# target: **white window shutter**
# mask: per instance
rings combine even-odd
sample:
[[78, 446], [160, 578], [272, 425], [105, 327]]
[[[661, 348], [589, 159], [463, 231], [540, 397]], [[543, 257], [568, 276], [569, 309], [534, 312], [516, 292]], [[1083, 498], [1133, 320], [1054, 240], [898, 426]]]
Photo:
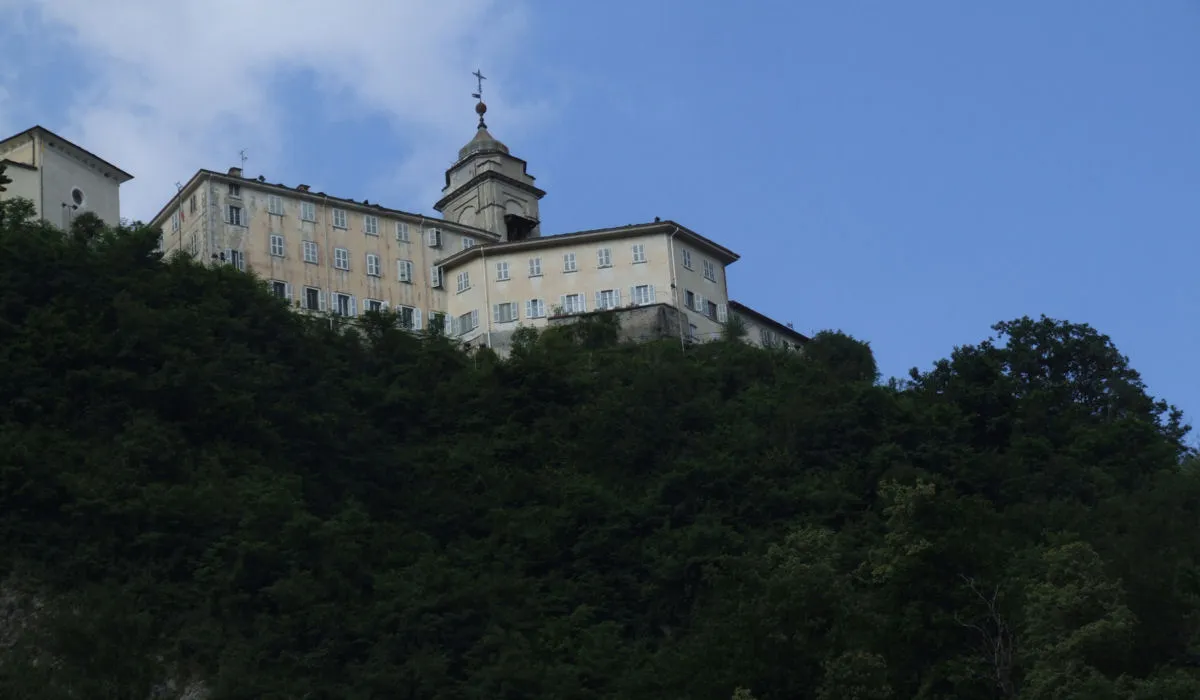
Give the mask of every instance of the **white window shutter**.
[[493, 318], [493, 323], [498, 323], [500, 319], [501, 304], [493, 304], [492, 312]]
[[292, 288], [290, 283], [285, 282], [285, 299], [289, 301], [292, 299]]
[[388, 302], [384, 301], [382, 302], [381, 303], [381, 311], [386, 311], [390, 308]]
[[357, 315], [356, 304], [356, 299], [352, 294], [349, 298], [349, 314], [352, 318]]
[[454, 336], [459, 335], [459, 325], [460, 325], [458, 317], [447, 315], [447, 324], [449, 328], [449, 335]]
[[471, 323], [472, 329], [478, 328], [479, 324], [478, 314], [478, 310], [471, 310]]
[[700, 294], [695, 294], [695, 306], [696, 310], [703, 312], [702, 313], [706, 311], [704, 297]]
[[322, 291], [318, 291], [318, 305], [319, 311], [326, 311], [326, 294]]
[[621, 307], [621, 289], [617, 288], [613, 290], [614, 300], [614, 307], [619, 308]]
[[723, 323], [727, 322], [728, 318], [728, 312], [726, 304], [718, 304], [718, 321]]
[[598, 290], [595, 294], [595, 307], [598, 311], [602, 306], [602, 292]]
[[655, 285], [649, 285], [649, 299], [651, 303], [656, 301], [655, 289]]
[[233, 264], [233, 250], [230, 248], [226, 248], [223, 252], [223, 262], [227, 264]]
[[564, 313], [567, 312], [567, 308], [566, 301], [567, 295], [560, 295], [560, 307]]
[[579, 310], [581, 313], [586, 312], [586, 296], [581, 294], [578, 296], [580, 303], [580, 308]]
[[525, 303], [525, 318], [532, 318], [535, 316], [533, 308], [533, 301], [528, 299]]
[[417, 308], [413, 308], [413, 330], [421, 330], [422, 328], [421, 309]]

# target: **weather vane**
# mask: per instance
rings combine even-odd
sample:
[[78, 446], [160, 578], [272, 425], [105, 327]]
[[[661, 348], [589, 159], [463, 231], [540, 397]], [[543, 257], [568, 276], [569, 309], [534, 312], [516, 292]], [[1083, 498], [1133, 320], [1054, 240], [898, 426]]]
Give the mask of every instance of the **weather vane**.
[[477, 78], [477, 92], [471, 95], [478, 100], [482, 101], [482, 83], [486, 78], [478, 68], [472, 75]]

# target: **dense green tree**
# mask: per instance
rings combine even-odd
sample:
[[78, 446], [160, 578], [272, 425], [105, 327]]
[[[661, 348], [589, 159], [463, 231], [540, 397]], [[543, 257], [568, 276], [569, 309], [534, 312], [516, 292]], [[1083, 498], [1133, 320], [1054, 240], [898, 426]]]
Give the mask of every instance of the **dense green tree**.
[[251, 274], [154, 252], [159, 232], [137, 226], [114, 229], [81, 215], [67, 233], [33, 220], [28, 202], [0, 202], [0, 573], [0, 697], [179, 697], [185, 688], [204, 688], [211, 698], [508, 698], [881, 699], [1192, 698], [1200, 694], [1200, 471], [1179, 411], [1152, 397], [1109, 339], [1085, 325], [1027, 317], [995, 326], [999, 337], [963, 347], [907, 381], [881, 384], [869, 345], [839, 332], [819, 333], [801, 354], [764, 350], [739, 342], [622, 344], [613, 318], [600, 314], [561, 328], [518, 333], [510, 357], [463, 348], [443, 333], [405, 333], [385, 314], [366, 314], [354, 323], [296, 315]]

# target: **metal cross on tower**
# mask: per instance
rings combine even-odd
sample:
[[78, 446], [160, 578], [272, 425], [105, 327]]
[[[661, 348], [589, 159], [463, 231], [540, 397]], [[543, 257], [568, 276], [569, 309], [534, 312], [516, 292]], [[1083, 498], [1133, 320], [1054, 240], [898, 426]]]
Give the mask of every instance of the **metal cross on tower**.
[[478, 68], [472, 75], [477, 78], [477, 92], [472, 94], [473, 97], [481, 101], [482, 89], [482, 82], [487, 79], [481, 72]]

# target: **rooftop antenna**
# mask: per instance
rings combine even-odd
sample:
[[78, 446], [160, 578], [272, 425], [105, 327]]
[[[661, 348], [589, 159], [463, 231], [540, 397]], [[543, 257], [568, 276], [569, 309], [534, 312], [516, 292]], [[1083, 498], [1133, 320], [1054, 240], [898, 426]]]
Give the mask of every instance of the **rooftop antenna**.
[[478, 68], [472, 75], [477, 79], [477, 92], [472, 93], [472, 97], [478, 100], [475, 110], [479, 116], [479, 128], [487, 128], [483, 118], [487, 110], [486, 104], [482, 100], [482, 83], [486, 78]]
[[239, 150], [239, 152], [242, 170], [244, 168], [247, 160], [246, 149]]

